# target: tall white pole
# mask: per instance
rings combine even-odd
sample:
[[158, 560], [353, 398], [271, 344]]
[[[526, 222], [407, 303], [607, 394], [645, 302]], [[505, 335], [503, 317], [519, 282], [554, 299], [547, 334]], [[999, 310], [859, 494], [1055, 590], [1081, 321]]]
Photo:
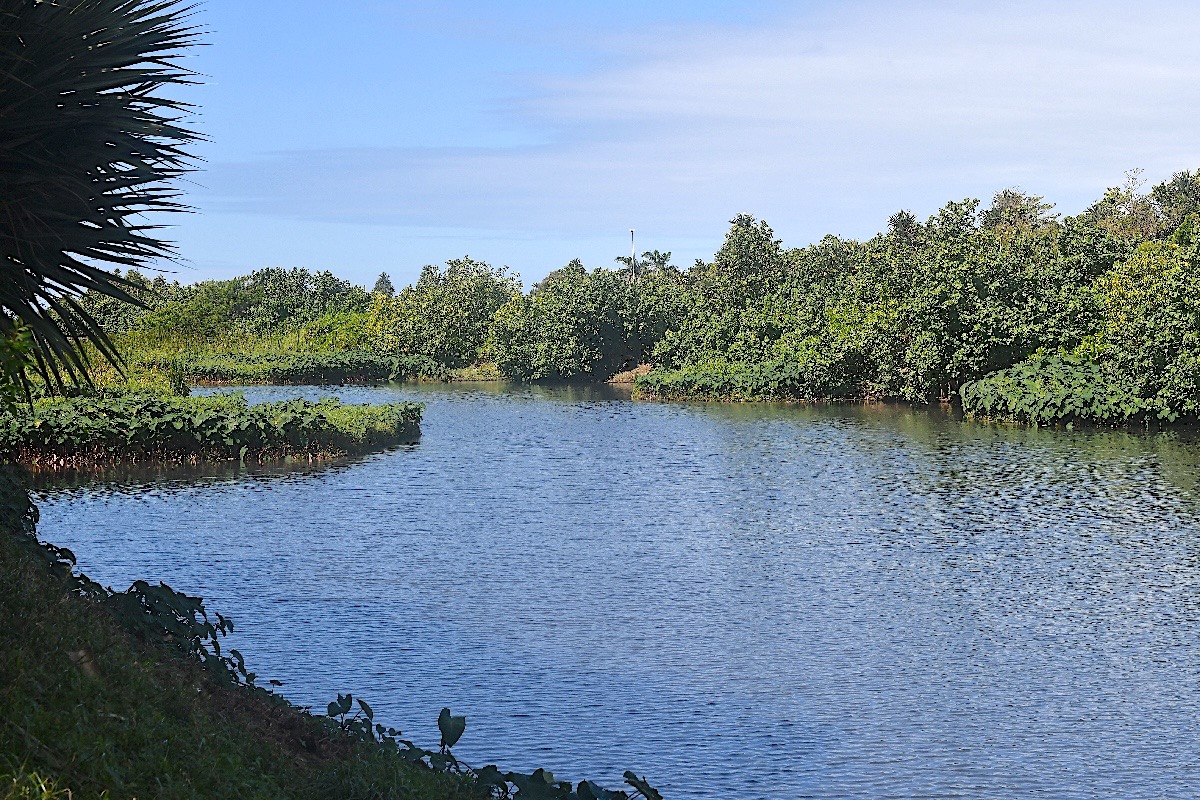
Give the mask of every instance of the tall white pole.
[[631, 263], [630, 261], [631, 277], [635, 280], [639, 277], [635, 243], [634, 236], [635, 230], [630, 228], [631, 242]]

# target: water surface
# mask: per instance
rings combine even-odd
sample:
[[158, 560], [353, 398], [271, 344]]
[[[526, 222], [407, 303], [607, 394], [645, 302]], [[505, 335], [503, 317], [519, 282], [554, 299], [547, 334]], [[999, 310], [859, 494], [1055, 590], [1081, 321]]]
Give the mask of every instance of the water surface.
[[87, 573], [120, 589], [141, 577], [199, 594], [239, 623], [234, 642], [260, 676], [280, 679], [292, 700], [321, 707], [340, 691], [365, 696], [381, 719], [427, 745], [437, 744], [436, 715], [444, 704], [469, 718], [458, 754], [467, 760], [617, 784], [626, 767], [645, 774], [670, 798], [1175, 798], [1200, 796], [1200, 447], [1178, 438], [962, 425], [940, 412], [893, 408], [633, 403], [616, 390], [467, 386], [247, 390], [251, 400], [335, 394], [352, 403], [417, 398], [428, 405], [419, 444], [313, 469], [126, 471], [42, 488], [42, 536], [74, 550]]

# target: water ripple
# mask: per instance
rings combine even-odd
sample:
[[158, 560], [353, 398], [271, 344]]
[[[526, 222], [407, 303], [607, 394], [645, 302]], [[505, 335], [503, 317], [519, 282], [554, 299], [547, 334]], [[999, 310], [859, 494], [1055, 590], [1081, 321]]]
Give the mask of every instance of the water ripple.
[[[281, 679], [293, 701], [321, 706], [340, 690], [368, 697], [380, 717], [422, 742], [436, 742], [435, 718], [442, 704], [469, 715], [463, 758], [616, 783], [627, 766], [646, 774], [672, 798], [1175, 798], [1200, 796], [1200, 493], [1200, 447], [1179, 437], [1057, 432], [965, 425], [935, 411], [858, 407], [814, 408], [631, 403], [616, 390], [442, 386], [335, 390], [346, 401], [422, 400], [429, 405], [420, 444], [357, 460], [306, 469], [112, 474], [42, 487], [44, 536], [75, 550], [88, 573], [117, 586], [142, 576], [200, 594], [238, 620], [237, 644], [260, 674]], [[329, 389], [249, 389], [252, 399], [327, 395]]]

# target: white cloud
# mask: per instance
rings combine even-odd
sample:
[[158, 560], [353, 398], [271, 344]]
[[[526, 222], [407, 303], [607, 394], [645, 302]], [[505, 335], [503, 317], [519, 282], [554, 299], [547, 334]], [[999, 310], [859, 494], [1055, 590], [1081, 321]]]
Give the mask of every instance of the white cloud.
[[533, 232], [564, 240], [633, 227], [653, 229], [665, 237], [710, 237], [714, 247], [731, 215], [748, 210], [768, 219], [793, 244], [831, 232], [862, 236], [874, 231], [899, 206], [929, 213], [946, 200], [1020, 184], [1075, 212], [1133, 166], [1156, 178], [1200, 163], [1200, 7], [1189, 2], [1038, 4], [851, 4], [838, 10], [801, 14], [758, 29], [666, 28], [596, 45], [610, 50], [606, 68], [574, 77], [532, 76], [506, 113], [546, 132], [546, 146], [485, 149], [377, 148], [287, 153], [249, 164], [213, 165], [204, 207], [324, 220]]

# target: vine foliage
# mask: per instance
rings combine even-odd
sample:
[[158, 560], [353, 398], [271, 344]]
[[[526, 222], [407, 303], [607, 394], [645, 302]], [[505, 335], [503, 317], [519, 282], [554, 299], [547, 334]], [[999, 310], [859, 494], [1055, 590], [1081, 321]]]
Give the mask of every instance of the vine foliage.
[[586, 779], [576, 784], [556, 778], [552, 772], [540, 768], [530, 773], [504, 771], [492, 763], [480, 768], [472, 768], [453, 754], [452, 749], [465, 733], [467, 717], [453, 714], [449, 708], [442, 708], [438, 720], [440, 743], [436, 750], [425, 749], [402, 737], [401, 731], [375, 722], [373, 709], [365, 701], [350, 694], [340, 695], [327, 706], [327, 717], [345, 734], [360, 741], [392, 749], [406, 760], [440, 772], [452, 772], [471, 778], [497, 800], [629, 800], [640, 797], [648, 800], [663, 800], [662, 796], [646, 779], [631, 771], [624, 772], [625, 783], [633, 791], [610, 790]]

